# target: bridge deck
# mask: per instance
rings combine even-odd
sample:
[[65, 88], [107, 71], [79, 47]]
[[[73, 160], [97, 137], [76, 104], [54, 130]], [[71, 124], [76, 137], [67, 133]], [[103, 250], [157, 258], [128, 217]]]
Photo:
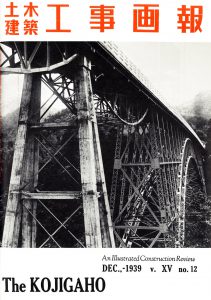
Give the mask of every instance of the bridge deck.
[[105, 49], [109, 56], [113, 56], [114, 59], [118, 61], [118, 63], [122, 65], [123, 68], [130, 74], [129, 78], [133, 78], [146, 88], [151, 95], [150, 101], [155, 101], [155, 102], [179, 121], [191, 134], [200, 144], [204, 149], [204, 145], [198, 136], [192, 128], [184, 118], [173, 108], [170, 105], [160, 93], [157, 89], [155, 89], [151, 83], [144, 75], [140, 70], [140, 69], [135, 66], [121, 50], [121, 49], [116, 46], [115, 43], [109, 42], [100, 42], [99, 45]]
[[[8, 42], [2, 44], [9, 46], [12, 50], [17, 52], [21, 61], [13, 63], [11, 68], [11, 60], [9, 60], [10, 66], [2, 64], [2, 72], [21, 73], [26, 73], [33, 72], [51, 71], [53, 70], [52, 66], [55, 66], [56, 70], [61, 70], [62, 66], [65, 69], [67, 65], [79, 52], [90, 56], [106, 69], [106, 65], [112, 65], [114, 69], [120, 72], [125, 78], [129, 82], [136, 88], [144, 92], [150, 102], [152, 102], [159, 107], [179, 123], [184, 129], [188, 131], [196, 142], [204, 149], [204, 145], [198, 136], [184, 118], [170, 106], [167, 102], [142, 73], [128, 58], [121, 49], [117, 47], [115, 43], [111, 42], [41, 42], [43, 43], [35, 42]], [[30, 66], [26, 64], [31, 60]], [[51, 56], [47, 57], [51, 50]], [[26, 61], [25, 67], [24, 65], [24, 61]]]

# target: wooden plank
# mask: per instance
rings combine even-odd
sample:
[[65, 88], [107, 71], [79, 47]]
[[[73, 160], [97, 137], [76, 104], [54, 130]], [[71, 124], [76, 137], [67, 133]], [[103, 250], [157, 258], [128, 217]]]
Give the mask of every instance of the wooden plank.
[[103, 248], [111, 248], [109, 247], [115, 248], [115, 243], [112, 222], [111, 217], [111, 213], [109, 203], [107, 190], [104, 171], [102, 156], [99, 135], [97, 121], [95, 109], [93, 104], [92, 116], [93, 114], [93, 124], [94, 144], [96, 173], [97, 179], [96, 177], [98, 190], [100, 193], [99, 201], [100, 219], [101, 228], [102, 240], [102, 244]]
[[31, 66], [31, 64], [39, 48], [41, 44], [41, 42], [37, 42], [35, 46], [31, 55], [30, 56], [28, 61], [28, 65]]
[[[31, 235], [32, 233], [31, 246], [32, 248], [36, 248], [37, 243], [36, 245], [37, 229], [37, 223], [35, 218], [32, 218], [32, 224]], [[32, 215], [36, 217], [37, 209], [37, 201], [32, 201]]]
[[[34, 189], [37, 185], [38, 177], [39, 153], [39, 149], [38, 144], [34, 137], [34, 133], [29, 130], [26, 141], [25, 152], [23, 164], [23, 172], [22, 185], [24, 188], [24, 190], [30, 191], [34, 191]], [[33, 216], [36, 216], [36, 203], [34, 203], [28, 199], [23, 201], [22, 218], [22, 247], [26, 247], [28, 248], [35, 247], [36, 243], [36, 222]], [[29, 113], [31, 122], [38, 122], [40, 116], [41, 82], [41, 76], [38, 74], [33, 75], [33, 80], [31, 96], [30, 103], [30, 109]], [[32, 213], [31, 215], [29, 211]]]
[[[62, 60], [64, 61], [55, 64], [48, 67], [35, 68], [31, 68], [27, 69], [25, 65], [20, 68], [16, 68], [6, 67], [1, 69], [2, 74], [3, 73], [18, 74], [28, 74], [43, 73], [47, 73], [57, 69], [66, 65], [73, 61], [73, 60], [79, 55], [75, 54], [66, 60]], [[24, 64], [24, 62], [19, 52], [18, 52], [21, 63]]]
[[53, 129], [63, 129], [70, 128], [72, 123], [73, 122], [61, 122], [59, 123], [45, 123], [35, 124], [30, 126], [30, 129], [38, 130]]
[[[151, 163], [122, 163], [121, 165], [124, 167], [131, 167], [146, 166], [150, 166], [153, 164]], [[182, 162], [178, 161], [167, 161], [165, 162], [159, 162], [159, 165], [170, 165], [179, 164]]]
[[29, 116], [29, 110], [31, 95], [33, 79], [33, 75], [25, 75], [20, 110], [19, 119], [19, 123], [14, 150], [13, 162], [12, 167], [9, 189], [7, 204], [5, 219], [3, 234], [2, 245], [4, 247], [17, 247], [18, 243], [20, 227], [20, 215], [21, 211], [20, 206], [20, 196], [19, 192], [21, 184], [22, 173], [22, 169], [24, 157], [24, 152], [26, 140], [27, 130], [27, 123]]
[[22, 242], [21, 247], [26, 248], [31, 248], [32, 246], [32, 215], [27, 211], [29, 210], [32, 214], [32, 204], [31, 200], [26, 199], [24, 200], [23, 200], [22, 215]]
[[92, 92], [90, 88], [91, 84], [90, 79], [90, 69], [91, 63], [84, 57], [80, 57], [78, 64], [78, 68], [75, 74], [74, 83], [78, 111], [79, 133], [79, 141], [80, 163], [82, 190], [83, 203], [84, 217], [86, 248], [102, 248], [102, 240], [100, 226], [99, 204], [98, 202], [96, 182], [95, 158], [94, 156], [93, 133], [91, 117], [91, 106], [93, 105], [92, 98]]
[[137, 230], [135, 229], [149, 230], [153, 230], [157, 231], [155, 230], [159, 231], [160, 229], [160, 227], [154, 226], [139, 226], [133, 225], [135, 226], [131, 225], [132, 226], [128, 225], [119, 225], [114, 227], [116, 228], [114, 229], [132, 229]]
[[65, 192], [61, 191], [63, 192], [42, 192], [34, 193], [26, 192], [22, 192], [22, 199], [41, 200], [72, 200], [81, 199], [81, 192], [79, 191], [71, 191]]

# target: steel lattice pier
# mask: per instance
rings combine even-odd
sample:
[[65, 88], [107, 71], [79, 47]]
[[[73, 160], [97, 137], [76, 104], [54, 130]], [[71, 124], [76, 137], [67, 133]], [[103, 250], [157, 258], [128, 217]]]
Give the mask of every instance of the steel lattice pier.
[[[200, 140], [184, 120], [160, 101], [157, 94], [144, 79], [137, 69], [128, 63], [121, 53], [107, 45], [98, 43], [29, 43], [3, 43], [1, 49], [5, 58], [2, 65], [3, 72], [25, 74], [9, 190], [3, 237], [3, 246], [10, 247], [185, 247], [190, 245], [191, 235], [191, 227], [194, 223], [201, 204], [207, 199], [203, 172], [204, 148]], [[58, 101], [64, 108], [63, 113], [49, 116], [49, 113]], [[43, 90], [48, 90], [48, 97], [44, 98]]]

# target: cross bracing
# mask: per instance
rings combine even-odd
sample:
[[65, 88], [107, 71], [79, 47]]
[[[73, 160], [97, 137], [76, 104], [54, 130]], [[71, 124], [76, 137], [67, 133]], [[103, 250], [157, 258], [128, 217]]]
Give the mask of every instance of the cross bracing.
[[[134, 66], [130, 65], [124, 57], [110, 49], [106, 43], [74, 43], [36, 42], [14, 43], [3, 43], [1, 49], [5, 58], [2, 64], [3, 72], [25, 74], [19, 120], [5, 220], [3, 239], [3, 246], [10, 247], [150, 247], [182, 247], [187, 245], [189, 215], [197, 212], [198, 206], [191, 203], [205, 201], [206, 195], [203, 168], [204, 147], [195, 133], [186, 122], [160, 100], [157, 93], [149, 84]], [[52, 109], [58, 102], [65, 108], [62, 120], [48, 117]], [[40, 89], [44, 86], [49, 90], [50, 96], [44, 99]]]

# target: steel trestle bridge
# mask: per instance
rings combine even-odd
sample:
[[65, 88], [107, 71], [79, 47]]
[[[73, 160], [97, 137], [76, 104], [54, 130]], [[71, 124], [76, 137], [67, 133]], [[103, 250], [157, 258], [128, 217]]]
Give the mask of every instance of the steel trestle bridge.
[[[203, 169], [205, 150], [201, 141], [185, 120], [170, 108], [142, 74], [112, 42], [6, 42], [1, 44], [2, 73], [24, 74], [24, 81], [8, 197], [4, 226], [2, 246], [7, 247], [143, 247], [186, 247], [190, 229], [188, 219], [206, 199], [206, 193]], [[51, 110], [58, 101], [66, 108], [62, 114], [48, 117]], [[41, 88], [49, 91], [52, 95], [45, 100]]]

